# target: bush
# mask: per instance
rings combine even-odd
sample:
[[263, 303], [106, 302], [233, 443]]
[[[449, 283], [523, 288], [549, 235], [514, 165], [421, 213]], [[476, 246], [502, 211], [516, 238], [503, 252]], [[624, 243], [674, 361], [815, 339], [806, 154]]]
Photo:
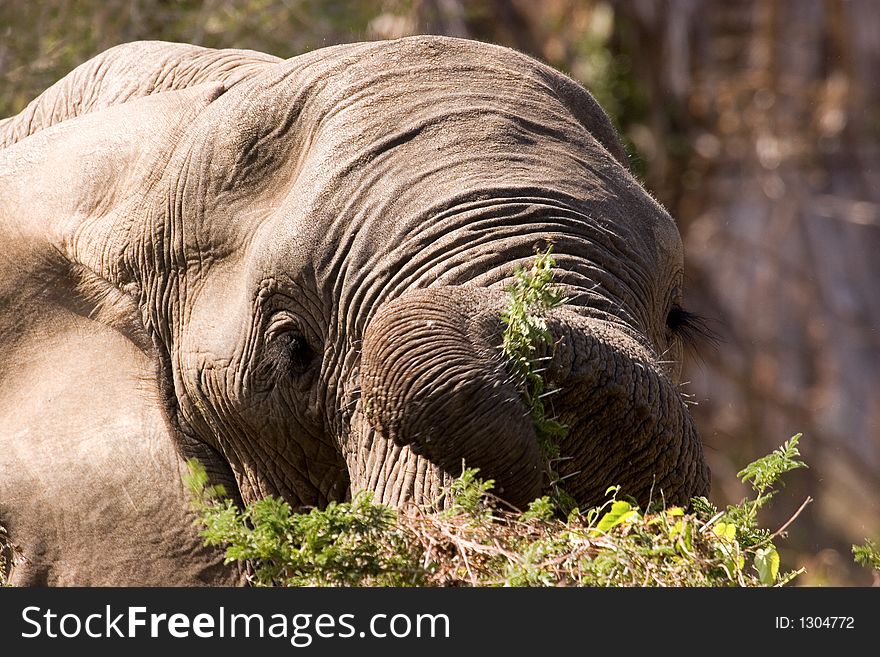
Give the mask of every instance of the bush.
[[244, 562], [254, 585], [391, 586], [781, 586], [793, 580], [801, 571], [782, 572], [774, 541], [785, 534], [758, 527], [755, 513], [772, 499], [784, 473], [800, 467], [797, 435], [769, 455], [747, 466], [738, 476], [751, 485], [754, 495], [721, 511], [704, 498], [694, 498], [691, 509], [663, 506], [643, 511], [631, 501], [619, 498], [619, 488], [609, 488], [606, 504], [581, 512], [576, 509], [563, 518], [550, 496], [537, 499], [522, 513], [508, 510], [491, 493], [491, 482], [481, 480], [474, 469], [466, 469], [445, 493], [452, 498], [448, 508], [418, 507], [399, 512], [373, 501], [369, 493], [359, 493], [351, 502], [330, 504], [326, 509], [297, 514], [281, 499], [268, 498], [239, 509], [208, 483], [201, 465], [191, 460], [189, 483], [208, 545], [226, 545], [226, 563]]
[[264, 498], [241, 509], [224, 497], [222, 488], [208, 485], [206, 472], [196, 461], [190, 461], [188, 483], [200, 515], [205, 540], [208, 545], [226, 545], [226, 562], [240, 561], [248, 564], [251, 582], [258, 585], [313, 586], [400, 585], [421, 583], [421, 569], [411, 559], [411, 554], [402, 531], [395, 526], [395, 514], [389, 507], [373, 503], [371, 493], [361, 493], [350, 503], [331, 503], [324, 509], [302, 514], [294, 514], [289, 505], [279, 498]]

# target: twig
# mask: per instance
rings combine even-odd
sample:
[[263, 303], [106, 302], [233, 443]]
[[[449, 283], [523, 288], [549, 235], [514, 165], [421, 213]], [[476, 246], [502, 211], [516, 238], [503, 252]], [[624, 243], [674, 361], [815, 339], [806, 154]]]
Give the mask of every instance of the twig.
[[699, 529], [700, 533], [704, 533], [716, 521], [722, 517], [725, 513], [724, 511], [720, 511], [711, 518]]
[[477, 580], [471, 569], [467, 555], [466, 551], [461, 543], [458, 540], [454, 539], [453, 540], [457, 547], [461, 556], [468, 574], [471, 581], [472, 586], [476, 587], [478, 584]]
[[808, 504], [814, 500], [808, 496], [801, 505], [798, 509], [790, 518], [786, 523], [770, 536], [770, 539], [774, 538], [778, 536], [784, 532], [800, 514]]

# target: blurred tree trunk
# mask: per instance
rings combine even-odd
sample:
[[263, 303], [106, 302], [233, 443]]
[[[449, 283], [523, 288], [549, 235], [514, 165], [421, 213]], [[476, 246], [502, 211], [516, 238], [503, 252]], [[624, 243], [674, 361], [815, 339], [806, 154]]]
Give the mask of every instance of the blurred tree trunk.
[[[746, 0], [620, 0], [614, 3], [618, 18], [617, 47], [631, 57], [652, 98], [650, 125], [656, 161], [648, 162], [648, 183], [679, 220], [685, 238], [692, 303], [718, 321], [724, 344], [689, 366], [688, 377], [700, 403], [697, 413], [714, 471], [717, 497], [739, 498], [744, 492], [730, 485], [736, 468], [803, 430], [802, 452], [812, 469], [795, 480], [797, 493], [816, 497], [814, 508], [792, 528], [810, 550], [833, 544], [831, 536], [818, 534], [818, 526], [837, 535], [839, 550], [880, 530], [880, 196], [880, 21], [880, 7], [870, 0], [812, 0], [773, 2]], [[684, 136], [689, 148], [677, 159], [666, 156]], [[794, 499], [778, 512], [790, 513]], [[863, 502], [856, 509], [845, 500]]]

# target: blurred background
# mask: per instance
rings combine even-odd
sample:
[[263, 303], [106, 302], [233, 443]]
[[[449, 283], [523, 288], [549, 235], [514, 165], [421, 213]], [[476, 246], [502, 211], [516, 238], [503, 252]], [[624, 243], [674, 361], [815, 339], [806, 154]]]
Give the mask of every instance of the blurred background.
[[514, 47], [563, 70], [589, 88], [612, 117], [628, 144], [633, 170], [678, 221], [687, 253], [686, 297], [689, 308], [705, 316], [722, 341], [704, 346], [687, 360], [685, 374], [713, 473], [713, 501], [719, 505], [739, 501], [747, 492], [735, 476], [739, 469], [802, 431], [801, 454], [811, 468], [787, 475], [785, 488], [761, 520], [771, 530], [782, 526], [809, 495], [815, 500], [790, 527], [788, 540], [779, 542], [783, 570], [805, 566], [800, 585], [869, 585], [872, 575], [853, 563], [849, 545], [880, 538], [880, 77], [880, 3], [869, 0], [177, 0], [0, 0], [0, 118], [18, 112], [35, 96], [84, 60], [117, 43], [141, 39], [162, 39], [218, 47], [250, 48], [285, 57], [341, 42], [395, 38], [423, 32], [468, 37]]

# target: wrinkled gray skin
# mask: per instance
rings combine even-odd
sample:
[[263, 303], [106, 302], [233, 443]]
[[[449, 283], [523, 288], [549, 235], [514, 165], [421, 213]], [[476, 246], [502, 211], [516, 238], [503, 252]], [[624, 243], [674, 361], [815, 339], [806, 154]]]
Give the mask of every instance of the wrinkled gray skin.
[[220, 566], [221, 554], [201, 547], [181, 481], [185, 457], [196, 456], [244, 502], [278, 493], [295, 505], [321, 505], [368, 488], [387, 504], [431, 501], [465, 462], [497, 481], [497, 491], [520, 506], [546, 489], [542, 459], [530, 418], [500, 356], [501, 312], [514, 267], [530, 264], [536, 249], [552, 244], [568, 302], [548, 318], [556, 343], [545, 376], [562, 391], [552, 399], [552, 410], [571, 430], [559, 444], [567, 490], [583, 504], [598, 501], [612, 483], [638, 498], [682, 502], [709, 489], [701, 445], [677, 386], [682, 343], [667, 319], [681, 296], [683, 248], [673, 220], [627, 172], [626, 158], [607, 118], [589, 94], [566, 77], [514, 51], [464, 40], [418, 37], [332, 47], [284, 61], [258, 53], [149, 42], [120, 45], [78, 68], [0, 126], [0, 516], [24, 559], [12, 570], [14, 584], [223, 584], [241, 581], [241, 573]]

